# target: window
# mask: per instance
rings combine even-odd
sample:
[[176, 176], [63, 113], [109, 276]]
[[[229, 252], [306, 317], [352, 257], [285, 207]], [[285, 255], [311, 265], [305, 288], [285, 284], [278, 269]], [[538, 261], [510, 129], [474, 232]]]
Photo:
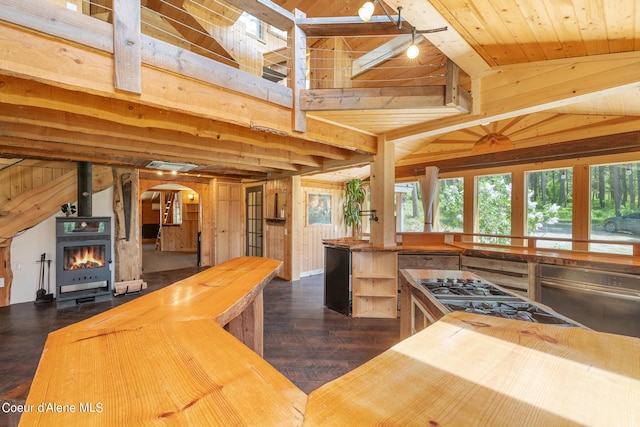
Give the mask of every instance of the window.
[[[640, 242], [640, 197], [638, 193], [640, 187], [639, 162], [632, 163], [601, 165], [592, 166], [590, 171], [591, 189], [591, 205], [590, 209], [591, 231], [591, 240], [635, 242]], [[592, 243], [589, 248], [591, 251], [623, 254], [632, 254], [632, 247], [628, 245], [605, 245], [598, 243]]]
[[463, 232], [464, 226], [464, 178], [453, 178], [449, 179], [439, 179], [438, 217], [439, 218], [437, 231], [450, 232]]
[[264, 37], [264, 26], [262, 21], [250, 14], [243, 12], [239, 19], [239, 21], [245, 24], [247, 33], [261, 39], [265, 38]]
[[407, 232], [422, 232], [424, 228], [424, 212], [422, 204], [421, 195], [418, 182], [410, 182], [395, 185], [395, 193], [400, 195], [400, 209], [398, 214], [401, 216], [400, 227], [398, 231]]
[[476, 178], [476, 203], [477, 209], [476, 213], [477, 225], [476, 227], [479, 234], [494, 235], [498, 237], [481, 236], [477, 237], [477, 241], [483, 243], [487, 243], [509, 245], [511, 242], [511, 238], [499, 237], [511, 234], [511, 174], [500, 174], [496, 175], [480, 176]]
[[[526, 174], [528, 199], [527, 210], [527, 235], [540, 237], [572, 239], [572, 200], [573, 172], [571, 168], [530, 172]], [[565, 242], [541, 239], [536, 242], [537, 247], [571, 250], [571, 242]]]

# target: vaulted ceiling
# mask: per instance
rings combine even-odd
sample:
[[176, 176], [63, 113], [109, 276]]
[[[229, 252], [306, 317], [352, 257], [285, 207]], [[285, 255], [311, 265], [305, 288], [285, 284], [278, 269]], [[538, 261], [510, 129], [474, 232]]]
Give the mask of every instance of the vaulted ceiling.
[[[360, 166], [369, 160], [354, 138], [373, 139], [381, 135], [394, 146], [399, 177], [407, 177], [429, 163], [499, 151], [525, 149], [640, 130], [640, 18], [640, 5], [634, 0], [622, 0], [614, 4], [584, 0], [501, 0], [386, 0], [389, 11], [399, 7], [406, 22], [421, 30], [447, 26], [447, 31], [425, 34], [419, 58], [408, 60], [402, 52], [352, 78], [352, 88], [377, 85], [416, 86], [444, 84], [447, 57], [461, 68], [459, 86], [471, 94], [474, 107], [468, 112], [419, 105], [408, 108], [379, 108], [307, 112], [308, 131], [304, 134], [282, 132], [278, 127], [254, 122], [252, 117], [220, 119], [205, 112], [196, 118], [175, 106], [188, 105], [188, 99], [162, 109], [120, 95], [93, 102], [100, 93], [76, 93], [70, 83], [50, 88], [42, 78], [27, 83], [11, 73], [0, 73], [0, 156], [15, 157], [25, 153], [25, 146], [33, 158], [67, 158], [143, 168], [150, 159], [198, 163], [200, 173], [241, 177], [301, 174], [353, 164]], [[319, 17], [356, 16], [363, 1], [274, 0], [276, 4], [289, 11], [302, 10], [308, 18]], [[354, 60], [389, 43], [389, 36], [354, 37], [346, 32], [339, 37], [351, 49]], [[144, 1], [145, 8], [170, 4], [204, 3], [196, 0]], [[43, 9], [15, 0], [0, 0], [4, 13], [16, 6]], [[283, 108], [274, 110], [273, 121], [279, 122], [288, 112]], [[233, 0], [235, 16], [245, 1]], [[6, 46], [19, 46], [6, 32]], [[350, 175], [342, 173], [325, 178], [342, 180]], [[226, 51], [209, 39], [208, 43], [228, 57]], [[208, 9], [220, 3], [207, 0]], [[320, 38], [308, 37], [310, 46]], [[379, 4], [374, 14], [383, 15]], [[366, 174], [366, 167], [355, 173]]]

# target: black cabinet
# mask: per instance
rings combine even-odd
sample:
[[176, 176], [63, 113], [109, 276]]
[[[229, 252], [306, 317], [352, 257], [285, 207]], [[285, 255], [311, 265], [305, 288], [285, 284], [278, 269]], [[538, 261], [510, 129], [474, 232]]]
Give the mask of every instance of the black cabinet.
[[351, 263], [351, 254], [348, 248], [325, 246], [325, 272], [324, 276], [325, 286], [325, 297], [324, 302], [326, 307], [346, 315], [351, 315], [351, 292], [350, 285]]

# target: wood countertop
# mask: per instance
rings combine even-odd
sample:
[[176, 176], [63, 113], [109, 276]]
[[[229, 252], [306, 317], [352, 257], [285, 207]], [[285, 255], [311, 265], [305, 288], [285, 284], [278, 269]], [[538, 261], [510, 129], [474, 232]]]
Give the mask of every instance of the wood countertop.
[[385, 247], [372, 245], [367, 240], [333, 239], [324, 240], [324, 245], [348, 249], [354, 252], [377, 251], [386, 251], [409, 254], [432, 254], [436, 255], [457, 254], [487, 258], [526, 262], [532, 262], [597, 269], [633, 274], [640, 274], [640, 257], [607, 254], [603, 253], [583, 252], [535, 248], [487, 246], [457, 241], [449, 244], [441, 243], [442, 244], [432, 243], [423, 245], [417, 244], [401, 244]]
[[578, 329], [537, 324], [459, 312], [450, 314], [360, 367], [309, 394], [304, 426], [384, 425], [437, 426], [453, 425], [476, 426], [557, 425], [627, 426], [640, 424], [640, 339]]
[[[164, 425], [187, 426], [222, 425], [301, 425], [307, 396], [261, 357], [222, 327], [226, 323], [242, 316], [243, 310], [250, 309], [254, 300], [261, 302], [262, 289], [282, 265], [281, 261], [255, 257], [241, 257], [222, 264], [86, 320], [49, 334], [25, 405], [32, 410], [22, 414], [21, 425], [64, 426], [80, 425], [105, 426]], [[242, 324], [243, 329], [250, 329], [250, 325]]]
[[370, 361], [307, 396], [279, 372], [220, 325], [231, 313], [252, 305], [249, 300], [261, 301], [261, 293], [257, 293], [281, 265], [280, 261], [245, 256], [220, 265], [80, 323], [49, 334], [20, 422], [25, 426], [246, 425], [266, 426], [429, 425], [640, 425], [640, 339], [464, 313], [452, 313]]

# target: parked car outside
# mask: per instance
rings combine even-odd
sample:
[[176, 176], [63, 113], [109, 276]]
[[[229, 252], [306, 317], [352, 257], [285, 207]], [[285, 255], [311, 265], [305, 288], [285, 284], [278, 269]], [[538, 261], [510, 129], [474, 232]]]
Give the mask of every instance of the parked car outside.
[[619, 216], [607, 218], [604, 222], [604, 228], [606, 231], [611, 233], [624, 231], [629, 232], [636, 234], [640, 234], [640, 212], [635, 212], [623, 216]]

